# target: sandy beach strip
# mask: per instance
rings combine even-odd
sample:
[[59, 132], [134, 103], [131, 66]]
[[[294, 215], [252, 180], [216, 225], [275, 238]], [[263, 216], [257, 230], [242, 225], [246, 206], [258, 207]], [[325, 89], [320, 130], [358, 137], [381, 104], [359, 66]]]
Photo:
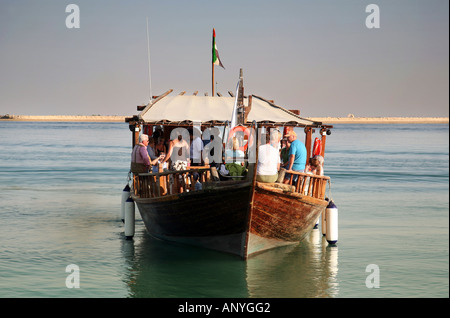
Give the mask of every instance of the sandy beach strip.
[[[307, 119], [324, 123], [325, 124], [449, 124], [449, 117], [304, 117]], [[31, 121], [54, 122], [125, 122], [126, 116], [119, 116], [115, 115], [103, 116], [99, 115], [91, 116], [80, 116], [58, 115], [46, 116], [16, 115], [9, 115], [1, 116], [0, 114], [0, 121]]]
[[309, 117], [307, 119], [324, 123], [325, 124], [449, 124], [449, 117]]
[[54, 122], [125, 122], [126, 116], [112, 116], [114, 115], [106, 116], [95, 115], [93, 116], [85, 116], [77, 115], [79, 116], [63, 115], [35, 115], [37, 116], [29, 115], [8, 115], [1, 117], [0, 115], [0, 120], [7, 121], [31, 121]]

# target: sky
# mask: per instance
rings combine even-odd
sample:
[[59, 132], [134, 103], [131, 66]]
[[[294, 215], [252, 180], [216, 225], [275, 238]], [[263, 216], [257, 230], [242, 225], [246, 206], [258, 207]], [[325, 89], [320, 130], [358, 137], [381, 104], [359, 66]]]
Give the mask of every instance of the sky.
[[[215, 67], [216, 90], [224, 95], [235, 90], [241, 68], [243, 69], [245, 93], [264, 97], [287, 109], [299, 109], [302, 117], [345, 117], [352, 113], [357, 117], [416, 116], [449, 117], [449, 1], [445, 0], [238, 0], [169, 0], [163, 1], [125, 0], [0, 0], [0, 115], [118, 115], [131, 116], [137, 113], [136, 106], [148, 103], [150, 94], [159, 95], [172, 88], [175, 95], [182, 91], [212, 94], [211, 64], [212, 30], [216, 29], [216, 42], [220, 58], [225, 68]], [[79, 28], [69, 28], [65, 21], [74, 22], [73, 11], [65, 9], [71, 3], [79, 7]], [[149, 75], [146, 18], [149, 22], [150, 62], [151, 81]], [[377, 5], [378, 10], [366, 10], [371, 3]]]

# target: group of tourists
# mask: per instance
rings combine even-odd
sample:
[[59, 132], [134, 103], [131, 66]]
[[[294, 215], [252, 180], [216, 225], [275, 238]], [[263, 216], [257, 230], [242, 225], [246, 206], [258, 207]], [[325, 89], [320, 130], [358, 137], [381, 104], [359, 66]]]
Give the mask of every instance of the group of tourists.
[[[158, 172], [160, 164], [165, 168], [169, 168], [173, 170], [186, 170], [190, 166], [200, 166], [204, 164], [202, 154], [206, 149], [198, 131], [194, 132], [181, 129], [172, 134], [177, 137], [165, 144], [161, 131], [156, 130], [150, 138], [146, 133], [139, 136], [139, 142], [133, 149], [131, 157], [131, 169], [132, 173], [153, 172]], [[273, 129], [265, 135], [258, 149], [257, 175], [256, 180], [262, 182], [276, 182], [289, 183], [292, 175], [285, 171], [292, 171], [310, 173], [323, 176], [323, 157], [317, 154], [307, 162], [307, 153], [305, 145], [298, 139], [295, 131], [289, 130], [283, 137], [279, 129]], [[244, 153], [241, 149], [238, 138], [232, 136], [229, 140], [229, 145], [222, 158], [225, 163], [220, 167], [230, 174], [230, 169], [237, 170], [238, 175], [245, 171]], [[293, 174], [293, 182], [296, 182], [298, 175]], [[211, 140], [215, 137], [211, 134]]]
[[201, 162], [201, 153], [203, 150], [203, 141], [198, 137], [190, 137], [192, 143], [188, 144], [189, 136], [184, 136], [181, 132], [176, 134], [177, 137], [166, 144], [162, 134], [158, 130], [150, 137], [146, 134], [139, 135], [139, 141], [133, 148], [131, 159], [131, 170], [133, 173], [152, 172], [158, 172], [160, 163], [164, 169], [169, 167], [175, 170], [185, 170], [189, 165], [194, 166], [199, 166]]
[[[307, 164], [307, 151], [305, 146], [301, 141], [297, 139], [296, 131], [290, 130], [285, 134], [283, 139], [281, 139], [281, 133], [276, 129], [270, 134], [270, 138], [266, 138], [266, 144], [260, 146], [258, 152], [257, 181], [264, 182], [277, 182], [290, 183], [291, 174], [285, 171], [292, 171], [308, 173], [319, 175], [323, 175], [323, 157], [319, 155], [314, 156]], [[293, 174], [293, 182], [296, 182], [298, 175]], [[278, 146], [281, 141], [281, 150]]]

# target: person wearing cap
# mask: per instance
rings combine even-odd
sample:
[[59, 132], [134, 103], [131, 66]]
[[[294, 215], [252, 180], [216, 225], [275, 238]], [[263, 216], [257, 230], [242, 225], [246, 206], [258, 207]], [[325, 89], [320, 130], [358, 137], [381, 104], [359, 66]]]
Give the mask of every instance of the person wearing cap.
[[[307, 151], [305, 145], [297, 139], [297, 134], [291, 129], [285, 136], [290, 143], [291, 143], [289, 151], [289, 160], [286, 169], [300, 172], [304, 172], [306, 164]], [[283, 183], [287, 184], [290, 180], [291, 175], [288, 173], [286, 173]], [[297, 175], [294, 175], [293, 182], [296, 182], [298, 177]]]

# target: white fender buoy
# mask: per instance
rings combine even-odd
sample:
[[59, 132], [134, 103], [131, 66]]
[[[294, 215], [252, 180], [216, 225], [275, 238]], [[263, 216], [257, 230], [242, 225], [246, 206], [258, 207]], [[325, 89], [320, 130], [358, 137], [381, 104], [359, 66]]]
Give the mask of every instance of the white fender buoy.
[[326, 239], [329, 244], [334, 245], [338, 240], [338, 209], [337, 207], [331, 199], [326, 209], [326, 217], [325, 215], [326, 223]]
[[128, 184], [127, 184], [123, 190], [122, 192], [121, 205], [121, 221], [124, 222], [125, 214], [125, 204], [126, 200], [130, 197], [130, 188]]
[[325, 236], [326, 234], [326, 209], [322, 212], [321, 217], [321, 225], [322, 235]]
[[318, 228], [320, 217], [318, 217], [313, 228], [314, 229], [318, 229]]
[[126, 200], [125, 204], [125, 208], [124, 223], [125, 223], [124, 230], [126, 239], [130, 239], [134, 236], [135, 230], [135, 207], [133, 199], [130, 197]]

